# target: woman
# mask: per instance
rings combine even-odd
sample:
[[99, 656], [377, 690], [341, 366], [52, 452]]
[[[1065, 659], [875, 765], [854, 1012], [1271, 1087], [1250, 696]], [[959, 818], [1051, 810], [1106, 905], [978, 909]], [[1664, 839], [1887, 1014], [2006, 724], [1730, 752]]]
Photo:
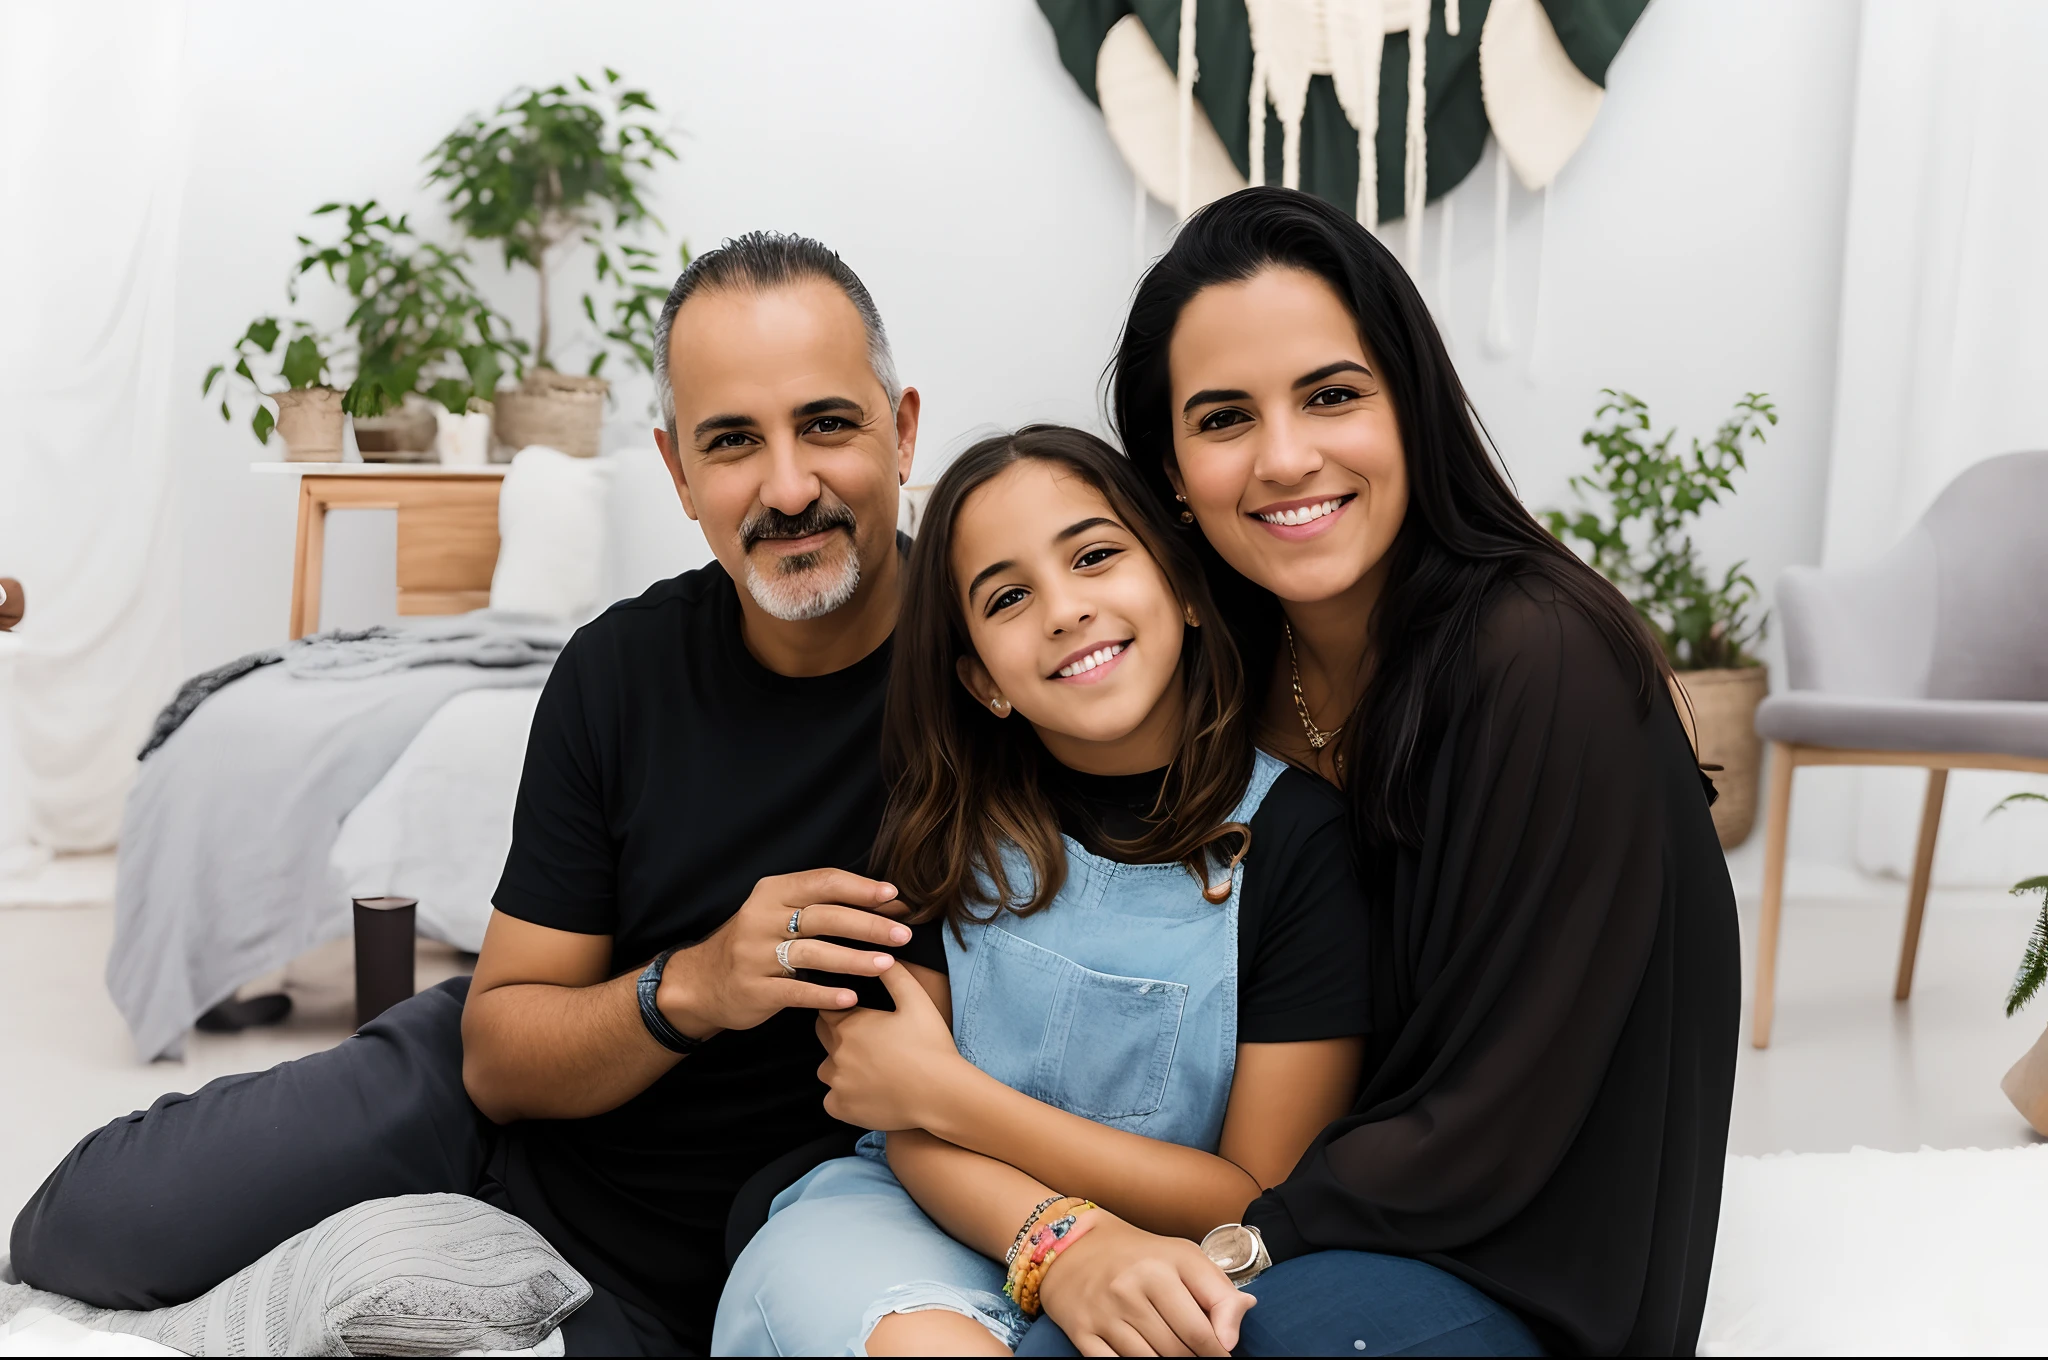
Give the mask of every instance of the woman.
[[[1357, 223], [1315, 198], [1285, 190], [1247, 189], [1196, 213], [1140, 285], [1113, 367], [1113, 413], [1128, 456], [1194, 534], [1257, 693], [1261, 744], [1345, 789], [1372, 910], [1373, 1023], [1358, 1101], [1322, 1134], [1289, 1179], [1246, 1209], [1276, 1263], [1243, 1327], [1252, 1352], [1431, 1344], [1411, 1304], [1462, 1281], [1494, 1309], [1464, 1299], [1463, 1325], [1524, 1321], [1547, 1350], [1690, 1354], [1697, 1337], [1713, 1250], [1734, 1067], [1740, 976], [1733, 895], [1707, 810], [1711, 793], [1675, 716], [1662, 655], [1626, 602], [1535, 523], [1497, 468], [1428, 312], [1400, 264]], [[1470, 1350], [1519, 1346], [1512, 1330], [1434, 1341]]]
[[[1153, 1349], [1253, 1353], [1689, 1353], [1696, 1342], [1713, 1250], [1734, 1066], [1740, 976], [1733, 895], [1707, 810], [1709, 792], [1671, 705], [1666, 663], [1625, 601], [1546, 533], [1518, 503], [1490, 453], [1427, 311], [1398, 262], [1351, 218], [1299, 192], [1252, 188], [1195, 214], [1141, 283], [1112, 369], [1114, 417], [1128, 456], [1195, 543], [1246, 665], [1262, 746], [1342, 787], [1366, 884], [1372, 1017], [1359, 1094], [1282, 1183], [1244, 1211], [1275, 1265], [1247, 1285], [1259, 1306]], [[1188, 1316], [1168, 1277], [1188, 1243], [1161, 1236], [1111, 1269], [1053, 1271], [1045, 1311], [1069, 1336], [1100, 1338], [1133, 1308]], [[1017, 1353], [1061, 1354], [1067, 1339], [1040, 1322]]]

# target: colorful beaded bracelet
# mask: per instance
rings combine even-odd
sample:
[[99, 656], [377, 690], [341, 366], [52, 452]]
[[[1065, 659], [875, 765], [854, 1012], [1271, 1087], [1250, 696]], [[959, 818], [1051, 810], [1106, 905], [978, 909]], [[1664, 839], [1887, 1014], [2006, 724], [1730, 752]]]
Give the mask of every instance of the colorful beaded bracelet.
[[1014, 1262], [1023, 1244], [1040, 1218], [1052, 1207], [1068, 1200], [1079, 1202], [1078, 1197], [1054, 1195], [1043, 1200], [1035, 1206], [1020, 1228], [1006, 1254], [1006, 1266]]
[[1085, 1200], [1079, 1202], [1060, 1216], [1035, 1228], [1030, 1235], [1031, 1250], [1022, 1253], [1012, 1262], [1004, 1291], [1027, 1317], [1036, 1317], [1041, 1312], [1039, 1297], [1044, 1279], [1058, 1255], [1087, 1232], [1092, 1225], [1079, 1223], [1080, 1216], [1100, 1206]]

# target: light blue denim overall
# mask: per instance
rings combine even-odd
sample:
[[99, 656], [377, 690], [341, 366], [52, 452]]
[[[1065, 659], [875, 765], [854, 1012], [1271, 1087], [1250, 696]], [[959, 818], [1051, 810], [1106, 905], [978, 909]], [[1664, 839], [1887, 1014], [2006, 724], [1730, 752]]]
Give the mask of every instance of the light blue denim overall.
[[[1238, 916], [1244, 866], [1233, 868], [1229, 900], [1212, 904], [1183, 865], [1124, 865], [1094, 855], [1067, 838], [1067, 882], [1048, 908], [1023, 918], [1007, 912], [946, 939], [956, 1045], [975, 1066], [1029, 1096], [1112, 1127], [1208, 1151], [1217, 1149], [1234, 1072], [1238, 1001]], [[870, 1133], [852, 1157], [827, 1162], [777, 1196], [769, 1220], [736, 1262], [717, 1309], [713, 1355], [864, 1355], [867, 1335], [888, 1313], [944, 1309], [974, 1317], [1013, 1350], [1029, 1323], [1002, 1293], [1005, 1266], [953, 1240], [918, 1208], [887, 1167], [883, 1135]], [[1248, 824], [1285, 765], [1260, 752], [1248, 789], [1231, 819]], [[1012, 883], [1029, 882], [1029, 869], [1013, 847], [1004, 856]]]

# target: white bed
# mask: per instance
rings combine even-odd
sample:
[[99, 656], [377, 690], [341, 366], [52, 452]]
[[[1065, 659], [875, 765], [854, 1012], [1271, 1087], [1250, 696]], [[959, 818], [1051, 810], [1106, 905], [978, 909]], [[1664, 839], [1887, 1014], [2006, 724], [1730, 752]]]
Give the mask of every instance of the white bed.
[[432, 716], [391, 768], [345, 819], [329, 859], [335, 880], [345, 885], [348, 897], [403, 896], [418, 899], [418, 931], [473, 953], [480, 948], [494, 892], [511, 840], [511, 818], [530, 725], [540, 690], [528, 689], [473, 690], [452, 697]]

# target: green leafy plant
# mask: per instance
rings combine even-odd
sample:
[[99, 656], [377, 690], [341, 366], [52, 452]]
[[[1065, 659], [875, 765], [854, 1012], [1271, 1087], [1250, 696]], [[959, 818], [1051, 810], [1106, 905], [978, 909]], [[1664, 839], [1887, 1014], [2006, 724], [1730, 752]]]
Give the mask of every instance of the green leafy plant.
[[417, 237], [402, 214], [394, 216], [371, 200], [358, 204], [328, 203], [313, 212], [316, 218], [340, 213], [342, 229], [338, 240], [322, 245], [303, 235], [298, 238], [303, 251], [290, 287], [295, 302], [300, 279], [317, 270], [345, 289], [356, 303], [346, 323], [354, 338], [356, 376], [344, 395], [343, 410], [357, 417], [379, 416], [415, 391], [429, 395], [453, 412], [463, 412], [471, 396], [490, 400], [505, 369], [520, 370], [526, 346], [511, 336], [509, 325], [479, 297], [466, 272], [469, 256]]
[[[249, 364], [256, 357], [266, 371], [274, 372], [289, 390], [297, 390], [326, 385], [331, 342], [305, 321], [282, 322], [272, 315], [257, 318], [234, 344], [232, 361], [212, 365], [202, 384], [202, 397], [211, 397], [216, 383], [229, 373], [244, 380], [258, 399], [249, 423], [257, 441], [264, 444], [275, 425], [275, 415], [259, 399], [268, 394]], [[219, 410], [224, 423], [233, 419], [229, 398], [224, 383]]]
[[[2030, 1002], [2048, 982], [2048, 873], [2026, 879], [2014, 885], [2009, 891], [2015, 896], [2039, 895], [2042, 908], [2023, 951], [2021, 962], [2006, 999], [2005, 1012], [2009, 1018]], [[2008, 796], [1992, 807], [1990, 816], [2010, 806], [2025, 802], [2048, 803], [2048, 795], [2030, 792], [2020, 792]]]
[[[428, 184], [444, 184], [452, 222], [469, 239], [499, 242], [506, 265], [525, 264], [538, 275], [539, 313], [533, 355], [538, 368], [554, 368], [549, 286], [558, 250], [579, 241], [598, 250], [597, 278], [624, 293], [603, 336], [637, 362], [651, 363], [650, 327], [641, 329], [643, 274], [652, 270], [651, 254], [618, 239], [647, 224], [660, 225], [646, 203], [647, 182], [658, 161], [677, 156], [651, 121], [657, 110], [644, 92], [622, 87], [619, 73], [606, 68], [601, 87], [578, 75], [571, 83], [512, 92], [489, 117], [472, 115], [429, 154]], [[593, 374], [602, 367], [609, 350], [601, 348], [589, 365]], [[586, 293], [583, 310], [596, 321], [596, 303]]]
[[1689, 452], [1674, 450], [1675, 428], [1655, 438], [1646, 404], [1629, 393], [1608, 389], [1581, 441], [1595, 450], [1594, 472], [1571, 478], [1570, 487], [1588, 505], [1571, 512], [1551, 508], [1541, 516], [1554, 535], [1583, 544], [1590, 563], [1622, 591], [1656, 634], [1676, 671], [1759, 665], [1751, 649], [1765, 634], [1767, 615], [1750, 618], [1759, 596], [1756, 584], [1738, 561], [1716, 581], [1702, 563], [1687, 528], [1701, 510], [1733, 492], [1735, 474], [1746, 468], [1745, 445], [1764, 443], [1767, 427], [1778, 422], [1774, 405], [1761, 393], [1745, 394], [1708, 444], [1693, 438]]
[[[673, 277], [656, 263], [656, 252], [621, 242], [615, 252], [600, 248], [596, 260], [596, 277], [616, 290], [610, 306], [610, 324], [600, 321], [593, 299], [588, 293], [582, 299], [583, 310], [592, 324], [598, 326], [605, 339], [631, 356], [632, 362], [650, 374], [654, 368], [655, 325], [673, 283]], [[599, 374], [611, 351], [600, 351], [589, 366], [591, 375]], [[686, 243], [679, 247], [679, 271], [688, 267], [692, 256]]]

